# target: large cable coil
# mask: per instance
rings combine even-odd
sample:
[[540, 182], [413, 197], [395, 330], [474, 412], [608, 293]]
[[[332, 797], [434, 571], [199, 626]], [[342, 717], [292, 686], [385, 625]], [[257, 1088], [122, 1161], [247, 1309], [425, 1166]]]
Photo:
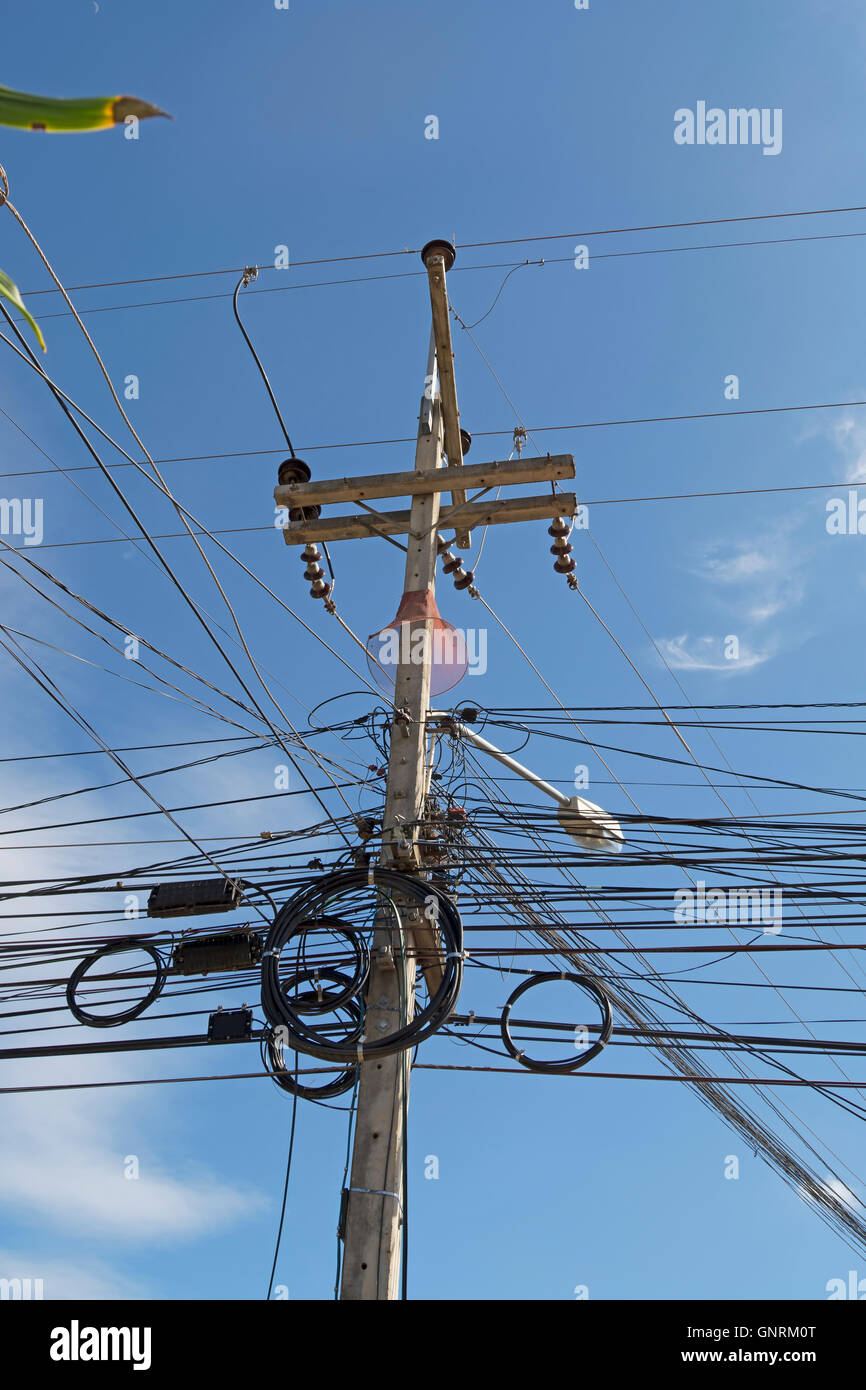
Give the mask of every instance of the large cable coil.
[[[461, 918], [454, 903], [431, 883], [385, 868], [345, 870], [321, 877], [290, 899], [279, 912], [267, 939], [262, 966], [262, 1005], [267, 1020], [279, 1033], [282, 1048], [354, 1066], [366, 1059], [394, 1054], [414, 1047], [437, 1031], [453, 1012], [461, 989], [463, 966], [463, 939]], [[421, 912], [425, 924], [438, 931], [437, 963], [441, 963], [442, 977], [425, 1004], [415, 1016], [382, 1037], [369, 1038], [350, 1029], [341, 1036], [308, 1018], [315, 1004], [311, 988], [300, 989], [315, 983], [315, 972], [302, 963], [305, 937], [322, 927], [357, 939], [356, 963], [351, 977], [356, 983], [351, 997], [359, 1001], [367, 972], [361, 977], [360, 960], [370, 960], [361, 926], [352, 930], [339, 900], [361, 896], [375, 911], [376, 921], [365, 930], [385, 931], [392, 936], [395, 969], [400, 970], [404, 943], [403, 918], [408, 914]], [[322, 999], [339, 997], [344, 1005], [350, 1000], [337, 978], [338, 990], [321, 990]], [[285, 950], [294, 950], [301, 964], [287, 970], [281, 956]], [[320, 970], [321, 977], [333, 986], [336, 973]]]
[[[109, 1027], [118, 1026], [138, 1018], [155, 1000], [161, 992], [165, 982], [167, 970], [165, 962], [157, 950], [149, 941], [136, 938], [126, 938], [106, 944], [80, 961], [67, 982], [66, 995], [68, 1007], [78, 1022], [91, 1027]], [[153, 983], [142, 998], [133, 1004], [113, 1013], [97, 1014], [83, 1005], [76, 996], [79, 989], [85, 983], [92, 985], [92, 980], [85, 981], [86, 974], [93, 966], [109, 957], [126, 952], [140, 952], [150, 958], [154, 973]], [[99, 977], [110, 981], [124, 979], [122, 975]]]
[[[566, 972], [535, 972], [520, 983], [507, 1000], [501, 1015], [501, 1034], [504, 1045], [511, 1056], [527, 1069], [554, 1074], [573, 1071], [585, 1065], [602, 1051], [611, 1036], [613, 1021], [609, 997], [597, 981], [588, 975]], [[554, 981], [567, 981], [588, 993], [595, 999], [601, 1011], [602, 1021], [599, 1038], [592, 1046], [567, 1058], [546, 1060], [527, 1057], [524, 1049], [518, 1049], [510, 1033], [510, 1020], [512, 1007], [527, 991], [538, 985]]]

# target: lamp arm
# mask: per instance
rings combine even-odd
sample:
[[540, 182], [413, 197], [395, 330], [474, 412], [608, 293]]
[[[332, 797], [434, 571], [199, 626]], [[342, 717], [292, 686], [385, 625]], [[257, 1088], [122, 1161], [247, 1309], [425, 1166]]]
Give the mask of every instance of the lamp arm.
[[427, 718], [446, 724], [451, 731], [492, 757], [561, 805], [568, 806], [570, 798], [539, 777], [516, 760], [476, 733], [449, 714], [441, 714], [431, 711]]

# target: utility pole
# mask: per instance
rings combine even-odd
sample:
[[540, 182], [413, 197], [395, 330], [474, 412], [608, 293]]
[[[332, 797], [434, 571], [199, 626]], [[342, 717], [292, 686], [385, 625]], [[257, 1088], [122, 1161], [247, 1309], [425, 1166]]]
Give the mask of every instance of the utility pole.
[[[396, 1298], [400, 1259], [403, 1190], [402, 1150], [409, 1060], [402, 1053], [361, 1064], [350, 1181], [345, 1207], [341, 1299], [351, 1300]], [[413, 635], [423, 624], [425, 638], [420, 661], [407, 660], [414, 643], [401, 641], [401, 657], [396, 674], [382, 840], [382, 864], [418, 870], [417, 823], [423, 816], [427, 758], [426, 717], [430, 696], [433, 623], [425, 614], [435, 593], [439, 491], [413, 495], [407, 540], [403, 608], [417, 615], [410, 628]], [[380, 931], [375, 934], [365, 1013], [365, 1034], [374, 1037], [378, 1028], [393, 1030], [402, 1012], [411, 1017], [416, 962], [395, 949], [392, 931]], [[414, 470], [422, 474], [441, 468], [443, 444], [442, 414], [438, 397], [435, 343], [431, 332], [425, 394], [421, 401]]]
[[[425, 393], [421, 403], [413, 472], [312, 482], [294, 477], [274, 490], [275, 500], [297, 518], [282, 531], [287, 545], [387, 534], [404, 535], [407, 550], [403, 596], [394, 626], [402, 633], [408, 627], [410, 641], [400, 641], [394, 694], [380, 864], [414, 876], [425, 872], [417, 828], [424, 817], [428, 777], [428, 740], [437, 558], [444, 545], [438, 527], [453, 529], [457, 548], [469, 548], [471, 528], [482, 525], [575, 515], [575, 494], [466, 503], [466, 487], [474, 485], [486, 492], [504, 485], [574, 477], [574, 459], [561, 456], [464, 466], [470, 436], [460, 431], [446, 283], [456, 253], [450, 243], [434, 240], [421, 251], [430, 287], [432, 326]], [[384, 1300], [398, 1297], [404, 1186], [403, 1181], [404, 1115], [408, 1101], [409, 1055], [405, 1051], [361, 1062], [350, 1183], [343, 1195], [341, 1226], [344, 1248], [340, 1297], [347, 1300]], [[432, 995], [442, 971], [438, 933], [415, 902], [397, 902], [399, 918], [385, 909], [378, 914], [365, 997], [364, 1037], [384, 1037], [413, 1015], [417, 957]], [[324, 503], [411, 495], [411, 511], [324, 518], [317, 515]], [[423, 627], [426, 639], [420, 649], [414, 635]], [[442, 508], [442, 493], [451, 492], [451, 506]]]

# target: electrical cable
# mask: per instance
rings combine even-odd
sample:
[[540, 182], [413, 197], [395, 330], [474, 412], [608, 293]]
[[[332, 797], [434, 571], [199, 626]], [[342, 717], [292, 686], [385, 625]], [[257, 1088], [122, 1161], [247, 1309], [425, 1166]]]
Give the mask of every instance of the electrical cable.
[[266, 1297], [266, 1301], [270, 1301], [282, 1237], [287, 1202], [287, 1198], [292, 1165], [297, 1111], [297, 1093], [293, 1099], [288, 1150], [279, 1223], [275, 1244], [273, 1259]]

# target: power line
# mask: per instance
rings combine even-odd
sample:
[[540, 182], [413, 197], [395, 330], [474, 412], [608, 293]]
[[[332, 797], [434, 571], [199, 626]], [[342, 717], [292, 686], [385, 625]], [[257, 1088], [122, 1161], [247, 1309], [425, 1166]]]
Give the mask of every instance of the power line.
[[[650, 417], [623, 418], [558, 425], [534, 426], [532, 432], [538, 433], [674, 422], [835, 409], [866, 407], [866, 400], [846, 401]], [[585, 506], [617, 505], [617, 504], [796, 492], [856, 486], [849, 478], [800, 485], [784, 485], [760, 488], [734, 489], [587, 500]], [[191, 456], [176, 456], [155, 460], [160, 464], [205, 462], [241, 458], [283, 455], [285, 449], [263, 449]], [[388, 446], [411, 443], [410, 436], [323, 444], [306, 444], [299, 446], [305, 452]], [[53, 473], [51, 468], [1, 473], [0, 478], [42, 476]], [[510, 436], [514, 430], [503, 429], [473, 432], [473, 439]], [[234, 534], [251, 531], [261, 532], [274, 530], [273, 525], [215, 531], [211, 534]], [[111, 471], [127, 467], [142, 467], [136, 460], [105, 465]], [[64, 474], [98, 470], [95, 464], [61, 470]], [[156, 539], [174, 538], [184, 533], [173, 533]]]
[[[309, 788], [311, 784], [284, 743], [280, 735], [216, 636], [202, 613], [159, 550], [135, 510], [94, 449], [81, 427], [71, 414], [66, 399], [40, 366], [32, 350], [12, 325], [26, 352], [26, 357], [4, 337], [4, 341], [45, 380], [54, 397], [82, 440], [175, 587], [280, 745], [285, 755]], [[268, 686], [250, 651], [233, 608], [214, 570], [191, 528], [186, 513], [170, 491], [124, 409], [101, 357], [67, 293], [25, 220], [6, 196], [5, 204], [25, 233], [77, 321], [105, 380], [113, 400], [123, 420], [153, 470], [161, 490], [168, 497], [194, 544], [227, 607], [241, 644], [261, 686], [285, 723], [295, 733], [293, 725]], [[328, 817], [331, 813], [317, 793], [313, 793]], [[335, 791], [342, 797], [338, 784], [334, 782]], [[330, 776], [328, 768], [321, 768], [325, 773]], [[4, 318], [10, 319], [4, 307]], [[344, 831], [337, 831], [345, 839]], [[142, 467], [142, 475], [148, 476]]]
[[[593, 252], [592, 262], [713, 250], [735, 249], [864, 238], [866, 231], [794, 237], [757, 239], [753, 240], [638, 249], [615, 252]], [[397, 280], [414, 279], [425, 276], [425, 271], [407, 271], [395, 273], [347, 277], [317, 282], [301, 281], [284, 285], [259, 288], [249, 293], [256, 296]], [[231, 297], [231, 290], [207, 294], [174, 296], [169, 298], [104, 305], [90, 306], [79, 311], [82, 316], [183, 304], [211, 302]], [[507, 269], [506, 281], [516, 270], [528, 265], [545, 266], [572, 264], [573, 256], [553, 257], [535, 261], [503, 262], [455, 266], [452, 274]], [[40, 315], [40, 321], [71, 317], [69, 310]], [[223, 272], [199, 272], [199, 274], [238, 274], [237, 270]], [[481, 322], [492, 310], [488, 310], [477, 322]], [[272, 270], [273, 266], [264, 266], [257, 269]], [[151, 277], [156, 281], [169, 277]], [[37, 293], [53, 293], [46, 289]], [[20, 316], [15, 322], [25, 322]], [[143, 283], [137, 281], [115, 283]]]
[[[490, 246], [519, 244], [528, 241], [569, 239], [573, 237], [615, 235], [647, 231], [680, 229], [689, 227], [719, 225], [755, 221], [789, 219], [804, 216], [821, 216], [866, 211], [866, 205], [837, 208], [809, 209], [791, 212], [738, 216], [610, 228], [475, 242], [455, 243], [456, 249], [472, 249]], [[243, 265], [214, 270], [203, 270], [101, 282], [89, 282], [69, 286], [70, 292], [89, 289], [113, 287], [216, 275], [237, 275], [243, 271]], [[362, 260], [417, 255], [420, 249], [405, 247], [401, 249], [351, 254], [335, 257], [296, 260], [291, 262], [292, 267], [325, 264], [333, 264]], [[26, 297], [60, 292], [56, 288], [25, 291]], [[264, 264], [257, 267], [262, 270], [277, 270], [276, 266]]]

